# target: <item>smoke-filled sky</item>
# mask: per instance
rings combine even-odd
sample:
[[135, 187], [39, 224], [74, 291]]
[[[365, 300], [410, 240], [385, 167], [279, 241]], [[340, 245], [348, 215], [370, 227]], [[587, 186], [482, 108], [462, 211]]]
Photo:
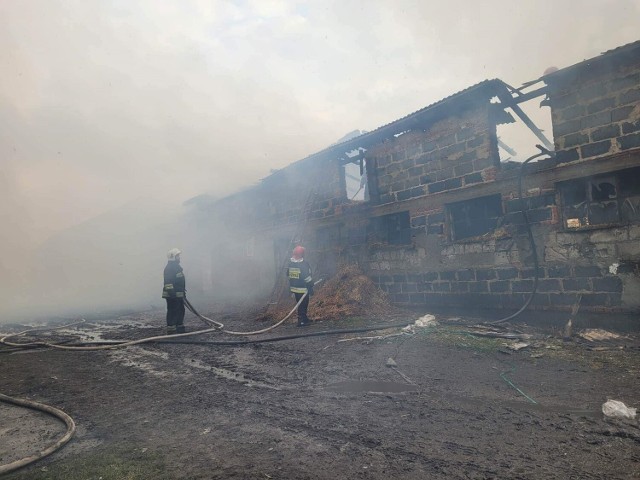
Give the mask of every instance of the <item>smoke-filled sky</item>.
[[0, 140], [3, 238], [1, 247], [24, 248], [60, 230], [141, 197], [178, 203], [202, 192], [224, 195], [266, 176], [272, 168], [279, 168], [323, 148], [353, 129], [372, 130], [486, 78], [498, 77], [513, 85], [537, 78], [551, 65], [564, 67], [640, 37], [640, 0], [498, 0], [490, 1], [330, 0], [313, 2], [266, 0], [3, 0], [0, 4]]

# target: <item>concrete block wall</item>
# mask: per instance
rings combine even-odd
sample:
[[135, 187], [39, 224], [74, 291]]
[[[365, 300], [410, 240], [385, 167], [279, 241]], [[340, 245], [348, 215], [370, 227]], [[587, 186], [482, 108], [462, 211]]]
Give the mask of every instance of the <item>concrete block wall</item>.
[[564, 163], [599, 157], [640, 147], [640, 51], [635, 63], [619, 65], [612, 69], [593, 67], [593, 71], [556, 79], [552, 75], [547, 81], [551, 90], [549, 95], [558, 163]]
[[[533, 287], [534, 281], [535, 269], [501, 266], [488, 268], [472, 268], [420, 273], [401, 273], [393, 275], [376, 275], [372, 277], [382, 290], [388, 293], [391, 299], [395, 304], [407, 306], [460, 307], [476, 306], [480, 308], [516, 308], [524, 304]], [[622, 305], [623, 282], [618, 275], [610, 274], [608, 269], [595, 266], [563, 266], [540, 267], [538, 271], [539, 281], [537, 292], [532, 303], [532, 308], [543, 309], [568, 310], [579, 300], [582, 308], [591, 311], [610, 311]]]
[[[507, 193], [503, 197], [503, 216], [496, 231], [489, 235], [459, 242], [450, 242], [447, 237], [445, 212], [443, 208], [410, 213], [413, 236], [412, 246], [379, 246], [371, 250], [366, 267], [367, 274], [389, 295], [392, 302], [403, 306], [426, 307], [467, 307], [471, 305], [488, 309], [516, 309], [525, 302], [533, 287], [534, 272], [530, 247], [523, 218], [520, 212], [520, 200]], [[578, 232], [561, 230], [558, 216], [557, 195], [554, 190], [542, 190], [523, 198], [535, 239], [539, 262], [539, 279], [538, 290], [530, 308], [542, 310], [570, 310], [579, 299], [582, 311], [601, 312], [626, 312], [640, 310], [640, 226], [632, 225], [609, 229]]]
[[492, 147], [492, 139], [495, 135], [495, 129], [490, 120], [488, 105], [484, 104], [458, 114], [450, 116], [436, 122], [425, 131], [415, 131], [409, 132], [367, 151], [367, 159], [377, 166], [377, 190], [379, 194], [379, 203], [383, 204], [410, 199], [479, 183], [493, 178], [499, 161], [496, 148]]
[[[554, 161], [544, 165], [541, 187], [530, 190], [522, 201], [514, 197], [512, 176], [500, 171], [495, 135], [495, 125], [488, 104], [471, 103], [430, 124], [426, 129], [415, 129], [370, 148], [366, 153], [367, 165], [375, 168], [376, 195], [370, 205], [346, 200], [341, 168], [337, 160], [307, 159], [285, 168], [230, 205], [248, 213], [244, 220], [256, 232], [264, 225], [271, 226], [271, 236], [293, 229], [302, 218], [306, 197], [311, 190], [316, 192], [309, 221], [310, 233], [334, 227], [322, 242], [312, 236], [304, 239], [313, 257], [315, 244], [318, 262], [334, 265], [342, 261], [357, 262], [398, 305], [428, 307], [519, 308], [533, 287], [532, 253], [520, 207], [524, 201], [537, 246], [539, 287], [531, 309], [568, 310], [578, 301], [586, 312], [640, 311], [640, 225], [617, 226], [585, 231], [565, 231], [559, 216], [560, 197], [555, 187]], [[640, 60], [628, 57], [613, 68], [581, 68], [567, 77], [562, 71], [544, 78], [548, 83], [558, 164], [563, 167], [563, 180], [589, 175], [586, 161], [627, 151], [625, 169], [640, 148]], [[452, 241], [445, 203], [471, 199], [474, 191], [479, 197], [500, 192], [504, 212], [495, 230], [480, 237]], [[409, 213], [411, 237], [407, 244], [384, 244], [373, 215], [390, 215], [403, 209]], [[600, 170], [599, 174], [616, 170], [610, 158]], [[585, 168], [564, 164], [585, 160]]]

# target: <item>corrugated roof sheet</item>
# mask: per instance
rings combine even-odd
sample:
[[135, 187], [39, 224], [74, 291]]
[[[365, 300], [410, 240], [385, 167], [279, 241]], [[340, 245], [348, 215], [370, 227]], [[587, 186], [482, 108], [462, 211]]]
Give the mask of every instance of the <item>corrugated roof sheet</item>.
[[581, 68], [589, 67], [600, 62], [606, 61], [633, 51], [633, 50], [640, 49], [640, 40], [639, 40], [605, 51], [601, 55], [588, 59], [584, 60], [573, 65], [566, 67], [544, 76], [540, 79], [550, 79], [562, 77], [565, 74], [571, 73]]
[[430, 114], [437, 114], [439, 109], [460, 101], [470, 101], [475, 98], [488, 100], [500, 93], [509, 93], [508, 86], [500, 79], [489, 79], [478, 83], [394, 121], [384, 125], [374, 130], [344, 142], [333, 145], [293, 163], [292, 165], [320, 157], [337, 155], [341, 156], [346, 152], [362, 147], [371, 146], [404, 131], [410, 130], [412, 126], [428, 124]]
[[629, 49], [630, 50], [640, 46], [640, 40], [638, 40], [615, 48], [614, 48], [604, 52], [600, 55], [607, 55], [616, 52], [618, 52]]

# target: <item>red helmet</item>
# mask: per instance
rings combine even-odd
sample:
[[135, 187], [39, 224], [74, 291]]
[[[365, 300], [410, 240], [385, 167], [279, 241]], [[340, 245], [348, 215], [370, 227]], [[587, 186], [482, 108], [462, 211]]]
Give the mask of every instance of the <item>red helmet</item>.
[[298, 259], [302, 259], [304, 256], [305, 251], [304, 247], [300, 246], [296, 246], [293, 251], [293, 258]]

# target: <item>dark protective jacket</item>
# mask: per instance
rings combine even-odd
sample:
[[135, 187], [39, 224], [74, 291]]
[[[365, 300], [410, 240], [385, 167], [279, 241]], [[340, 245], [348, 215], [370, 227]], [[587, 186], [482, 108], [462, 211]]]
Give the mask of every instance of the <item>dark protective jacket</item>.
[[310, 264], [304, 260], [297, 261], [292, 258], [287, 269], [287, 275], [289, 279], [290, 291], [294, 293], [312, 293], [313, 287], [313, 282]]
[[179, 262], [173, 261], [169, 261], [164, 270], [164, 286], [162, 296], [162, 298], [183, 298], [185, 294], [186, 283], [182, 267], [180, 266]]

